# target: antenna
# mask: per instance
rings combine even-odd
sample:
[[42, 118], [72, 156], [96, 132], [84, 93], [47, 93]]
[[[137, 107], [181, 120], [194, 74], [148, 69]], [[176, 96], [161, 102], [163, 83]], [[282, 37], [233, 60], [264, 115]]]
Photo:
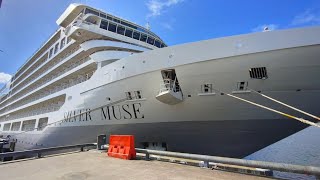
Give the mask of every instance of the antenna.
[[145, 26], [147, 30], [150, 30], [151, 28], [150, 23], [148, 21], [147, 24]]

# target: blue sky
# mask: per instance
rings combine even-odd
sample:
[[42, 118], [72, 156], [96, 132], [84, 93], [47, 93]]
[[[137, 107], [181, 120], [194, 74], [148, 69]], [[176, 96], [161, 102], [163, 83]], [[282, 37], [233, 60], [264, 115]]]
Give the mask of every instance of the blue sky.
[[67, 7], [70, 3], [77, 2], [84, 3], [137, 23], [144, 26], [149, 21], [152, 30], [160, 36], [169, 46], [172, 45], [209, 39], [226, 36], [249, 33], [256, 31], [262, 31], [263, 27], [267, 26], [272, 29], [284, 29], [307, 26], [320, 25], [320, 0], [224, 0], [113, 0], [3, 0], [0, 14], [0, 85], [4, 83], [40, 46], [58, 27], [55, 22], [60, 15]]

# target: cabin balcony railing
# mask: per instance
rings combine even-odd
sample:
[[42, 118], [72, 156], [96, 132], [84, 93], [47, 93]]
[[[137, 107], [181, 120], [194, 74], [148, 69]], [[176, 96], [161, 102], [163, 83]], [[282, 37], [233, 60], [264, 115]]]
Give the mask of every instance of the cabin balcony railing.
[[[0, 105], [0, 109], [1, 108], [14, 101], [19, 98], [23, 95], [26, 93], [24, 93], [19, 96], [17, 96], [17, 94], [26, 88], [31, 84], [35, 82], [37, 80], [41, 78], [47, 74], [43, 74], [40, 76], [36, 77], [36, 79], [35, 79], [27, 85], [22, 89], [16, 92], [12, 95], [10, 99], [7, 99], [7, 101]], [[65, 59], [75, 52], [74, 50], [72, 51], [70, 51], [66, 56], [62, 57], [60, 61], [58, 62], [61, 63], [61, 61], [69, 61]], [[54, 66], [49, 67], [51, 68], [46, 69], [47, 71], [57, 68]], [[35, 87], [32, 89], [28, 91], [31, 91], [37, 88]], [[81, 48], [79, 47], [77, 50], [78, 50]]]
[[[26, 94], [25, 93], [23, 97], [27, 97], [28, 95], [32, 93], [32, 92], [33, 91], [29, 92]], [[56, 92], [61, 90], [63, 89], [59, 89], [56, 87], [57, 88], [53, 91]], [[2, 108], [1, 110], [0, 108], [0, 114], [4, 113], [2, 111], [6, 108]], [[33, 101], [35, 100], [31, 99], [30, 102], [27, 101], [25, 102], [26, 104], [32, 102]], [[40, 88], [40, 86], [36, 89], [41, 88], [42, 88], [46, 86], [47, 85], [42, 85]], [[86, 61], [80, 65], [79, 66], [83, 65], [84, 63], [88, 61], [89, 60]], [[6, 112], [8, 112], [8, 109], [6, 109]], [[82, 66], [84, 67], [87, 65]], [[68, 73], [70, 74], [73, 72]], [[39, 99], [42, 98], [41, 96]], [[54, 82], [50, 83], [51, 84]], [[58, 77], [57, 75], [56, 77]]]
[[25, 117], [38, 115], [46, 113], [53, 112], [58, 110], [63, 106], [64, 102], [65, 101], [57, 101], [59, 102], [54, 102], [45, 104], [40, 107], [36, 107], [32, 109], [24, 111], [23, 111], [20, 113], [15, 114], [8, 116], [10, 117], [5, 118], [5, 120], [11, 120], [23, 118]]
[[[54, 66], [70, 56], [72, 54], [81, 48], [79, 46], [66, 53], [66, 55], [54, 61], [52, 61], [52, 66], [49, 66], [41, 71], [35, 74], [36, 73], [32, 73], [30, 74], [25, 78], [31, 77], [29, 76], [34, 75], [34, 77], [29, 79], [29, 80], [19, 82], [14, 88], [13, 86], [13, 92], [12, 96], [13, 95], [21, 88], [17, 88], [20, 86], [22, 87], [26, 87], [25, 85], [34, 80], [35, 79], [36, 79], [42, 74], [43, 74], [54, 67]], [[43, 64], [34, 70], [34, 72], [35, 72], [45, 66], [49, 64], [46, 63], [44, 64]], [[69, 46], [65, 46], [66, 49]]]
[[[25, 113], [21, 115], [12, 115], [6, 118], [6, 120], [11, 120], [25, 117], [37, 115], [50, 112], [56, 111], [60, 109], [60, 108], [63, 104], [59, 103], [54, 103], [53, 105], [49, 107], [45, 107], [46, 110], [42, 109], [36, 113], [33, 111], [28, 110], [27, 113]], [[53, 88], [49, 95], [53, 94], [60, 91], [81, 83], [86, 81], [89, 80], [94, 73], [94, 71], [88, 74], [90, 75], [87, 76], [81, 76], [69, 83], [65, 83], [57, 86]], [[31, 99], [34, 101], [38, 100], [42, 98], [44, 98], [40, 96], [36, 96]], [[26, 104], [30, 102], [28, 102], [27, 102], [23, 104]], [[2, 117], [0, 120], [1, 120], [4, 118]], [[29, 101], [31, 102], [33, 101]], [[10, 111], [9, 113], [11, 113]]]
[[165, 79], [161, 81], [160, 85], [160, 89], [159, 93], [165, 92], [168, 91], [178, 92], [182, 90], [179, 88], [181, 87], [177, 86], [176, 80], [178, 79], [176, 77], [175, 80], [169, 79]]
[[[65, 84], [63, 85], [59, 85], [55, 88], [54, 88], [53, 92], [52, 90], [49, 90], [45, 92], [40, 92], [39, 95], [34, 96], [31, 98], [25, 100], [21, 102], [17, 105], [14, 105], [7, 108], [7, 111], [17, 108], [21, 106], [29, 103], [33, 101], [35, 101], [51, 94], [67, 88], [70, 87], [70, 84]], [[72, 80], [72, 82], [79, 82], [76, 80]]]
[[[21, 70], [32, 58], [37, 52], [43, 48], [43, 46], [52, 38], [50, 37], [54, 37], [57, 32], [58, 32], [60, 28], [59, 28], [53, 33], [51, 33], [53, 34], [49, 36], [50, 38], [44, 42], [42, 44], [39, 49], [34, 52], [28, 59], [21, 67], [17, 72], [13, 81], [13, 83], [18, 79], [31, 67], [36, 63], [37, 63], [37, 61], [42, 58], [44, 54], [48, 52], [50, 48], [47, 48], [49, 49], [45, 51], [38, 57], [40, 58], [38, 58], [24, 70], [22, 71]], [[21, 72], [19, 72], [20, 70]]]

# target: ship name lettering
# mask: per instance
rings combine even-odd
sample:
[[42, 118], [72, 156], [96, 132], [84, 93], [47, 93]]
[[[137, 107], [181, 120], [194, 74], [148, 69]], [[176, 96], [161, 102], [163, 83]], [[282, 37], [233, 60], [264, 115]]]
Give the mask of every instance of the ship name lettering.
[[103, 107], [101, 109], [101, 119], [104, 120], [117, 120], [126, 119], [124, 120], [131, 119], [142, 119], [144, 118], [144, 114], [142, 114], [141, 110], [140, 110], [142, 106], [141, 103], [134, 103], [130, 105], [129, 104], [119, 105]]
[[81, 121], [85, 121], [92, 120], [91, 115], [91, 110], [89, 109], [80, 109], [82, 110], [77, 110], [69, 111], [64, 113], [64, 121], [65, 123], [76, 122], [78, 119], [79, 123]]

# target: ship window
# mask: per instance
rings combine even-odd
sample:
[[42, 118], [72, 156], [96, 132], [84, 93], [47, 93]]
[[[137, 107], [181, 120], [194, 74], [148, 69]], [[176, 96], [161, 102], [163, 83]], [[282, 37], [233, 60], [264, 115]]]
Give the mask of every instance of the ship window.
[[152, 45], [154, 44], [154, 38], [150, 37], [148, 37], [147, 42], [148, 43]]
[[51, 48], [49, 54], [49, 58], [51, 58], [53, 54], [53, 48]]
[[123, 35], [124, 35], [125, 29], [123, 26], [118, 25], [117, 29], [117, 33]]
[[201, 88], [202, 88], [202, 93], [212, 93], [213, 92], [212, 89], [212, 84], [203, 84]]
[[133, 37], [134, 39], [139, 40], [140, 38], [140, 33], [135, 31], [134, 30]]
[[102, 13], [100, 13], [100, 17], [105, 18], [107, 17], [106, 14]]
[[58, 42], [55, 46], [54, 54], [56, 54], [58, 51], [59, 47], [59, 43]]
[[32, 120], [23, 121], [22, 125], [22, 129], [20, 130], [25, 131], [33, 131], [35, 127], [36, 121], [36, 119]]
[[108, 30], [114, 32], [116, 32], [116, 24], [110, 23], [109, 22]]
[[249, 74], [251, 78], [256, 79], [266, 79], [268, 78], [267, 71], [266, 67], [259, 67], [255, 68], [250, 68], [249, 70]]
[[107, 18], [108, 20], [112, 20], [112, 17], [111, 16], [107, 16]]
[[141, 99], [142, 98], [141, 91], [135, 91], [135, 95], [136, 99]]
[[248, 84], [248, 82], [242, 81], [243, 82], [238, 82], [237, 85], [237, 90], [239, 91], [243, 91], [247, 90]]
[[133, 99], [132, 96], [131, 92], [126, 92], [127, 101], [128, 100], [132, 100]]
[[131, 28], [136, 29], [137, 29], [137, 27], [133, 25], [126, 22], [121, 21], [121, 25], [122, 24]]
[[140, 41], [145, 42], [146, 42], [147, 38], [147, 35], [142, 33], [140, 39]]
[[85, 13], [86, 14], [91, 13], [89, 14], [93, 14], [99, 16], [99, 12], [92, 10], [88, 8], [86, 8]]
[[155, 42], [155, 46], [160, 48], [161, 46], [160, 42], [157, 40]]
[[47, 126], [48, 122], [48, 118], [40, 118], [39, 121], [37, 130], [40, 131], [42, 130]]
[[100, 28], [107, 30], [108, 26], [108, 21], [106, 21], [102, 20], [100, 26]]
[[115, 18], [113, 18], [113, 21], [119, 23], [120, 23], [120, 20]]
[[71, 42], [71, 38], [69, 37], [67, 37], [67, 43]]
[[132, 37], [133, 31], [129, 29], [126, 29], [125, 36], [130, 37]]
[[11, 123], [6, 123], [8, 124], [4, 124], [3, 131], [9, 131], [11, 126]]
[[11, 131], [19, 131], [20, 129], [21, 122], [13, 122], [11, 127]]
[[60, 49], [62, 49], [65, 45], [65, 39], [64, 37], [61, 41], [60, 45]]

